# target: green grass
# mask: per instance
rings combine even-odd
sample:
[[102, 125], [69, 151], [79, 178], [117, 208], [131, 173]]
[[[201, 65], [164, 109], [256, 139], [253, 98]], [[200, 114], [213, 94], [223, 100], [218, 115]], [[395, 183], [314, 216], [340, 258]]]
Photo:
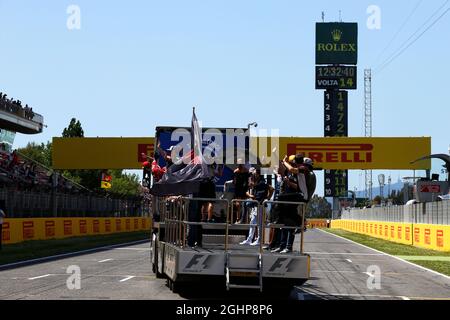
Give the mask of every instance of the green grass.
[[16, 244], [3, 245], [3, 247], [0, 253], [0, 265], [28, 260], [61, 254], [79, 251], [105, 246], [112, 245], [141, 240], [150, 239], [150, 232], [146, 231], [141, 231], [137, 232], [133, 232], [108, 235], [102, 235], [82, 237], [75, 237], [64, 239], [29, 241]]
[[420, 265], [427, 268], [441, 273], [446, 275], [450, 276], [450, 262], [434, 261], [414, 261], [415, 264]]
[[431, 260], [423, 260], [419, 261], [413, 260], [411, 262], [441, 273], [448, 275], [450, 275], [450, 261], [433, 261], [433, 257], [450, 257], [450, 252], [443, 252], [419, 248], [413, 246], [395, 243], [393, 242], [364, 235], [350, 232], [339, 229], [326, 229], [326, 231], [345, 238], [367, 246], [394, 256], [429, 256]]

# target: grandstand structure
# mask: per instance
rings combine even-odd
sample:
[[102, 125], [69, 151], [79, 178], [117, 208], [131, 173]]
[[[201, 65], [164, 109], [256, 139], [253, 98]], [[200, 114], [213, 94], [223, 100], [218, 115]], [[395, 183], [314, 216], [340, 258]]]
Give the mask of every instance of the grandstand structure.
[[47, 167], [13, 149], [14, 138], [16, 133], [29, 134], [35, 134], [42, 133], [45, 125], [43, 116], [36, 113], [27, 104], [24, 108], [20, 101], [10, 99], [4, 94], [0, 92], [0, 205], [10, 218], [49, 217], [116, 217], [143, 216], [150, 205], [143, 196], [131, 197], [111, 197], [107, 194], [100, 194], [92, 191], [72, 180], [68, 179], [57, 171]]
[[42, 115], [35, 113], [32, 109], [27, 106], [22, 108], [21, 102], [12, 101], [11, 99], [7, 99], [3, 94], [1, 94], [0, 101], [0, 128], [6, 130], [26, 134], [37, 134], [43, 132], [44, 123], [44, 119]]

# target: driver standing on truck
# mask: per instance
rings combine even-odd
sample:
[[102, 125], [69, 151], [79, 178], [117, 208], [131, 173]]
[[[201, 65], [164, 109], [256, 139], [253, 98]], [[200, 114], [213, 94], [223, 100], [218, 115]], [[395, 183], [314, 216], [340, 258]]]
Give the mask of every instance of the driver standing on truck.
[[[206, 188], [204, 197], [207, 198], [216, 199], [216, 185], [214, 181], [214, 177], [220, 178], [223, 174], [223, 165], [213, 164], [207, 167], [208, 168], [212, 177], [205, 182], [206, 184], [205, 188]], [[215, 222], [213, 217], [214, 209], [214, 202], [208, 202], [203, 204], [202, 209], [202, 222], [213, 223]]]
[[[279, 201], [301, 202], [308, 203], [315, 191], [316, 185], [316, 177], [313, 170], [313, 161], [309, 158], [305, 158], [301, 155], [297, 155], [295, 158], [295, 164], [289, 164], [287, 156], [284, 158], [283, 163], [284, 167], [288, 170], [290, 175], [297, 177], [297, 188], [297, 192], [288, 194], [284, 197], [280, 197]], [[294, 240], [295, 240], [295, 231], [292, 227], [298, 226], [302, 225], [301, 217], [298, 215], [296, 206], [288, 205], [289, 209], [283, 215], [283, 224], [291, 228], [283, 228], [281, 234], [280, 247], [272, 251], [275, 253], [288, 253], [292, 252]]]
[[[249, 170], [245, 167], [243, 159], [237, 159], [238, 167], [234, 172], [234, 178], [235, 190], [234, 199], [239, 200], [243, 200], [247, 199], [247, 193], [249, 189], [249, 181], [250, 175]], [[240, 202], [236, 202], [236, 224], [244, 223], [244, 215], [241, 216], [241, 207], [243, 206]]]
[[[216, 199], [216, 186], [214, 180], [214, 176], [221, 176], [224, 168], [221, 166], [217, 167], [214, 165], [209, 165], [208, 168], [210, 176], [201, 181], [198, 193], [194, 193], [192, 196], [193, 199], [201, 198], [206, 199]], [[191, 222], [205, 222], [202, 218], [204, 209], [206, 209], [208, 213], [209, 223], [214, 222], [212, 218], [213, 214], [213, 202], [209, 202], [204, 200], [191, 200], [189, 206], [188, 220]], [[187, 238], [188, 246], [193, 247], [202, 247], [202, 234], [203, 232], [202, 225], [190, 225]]]

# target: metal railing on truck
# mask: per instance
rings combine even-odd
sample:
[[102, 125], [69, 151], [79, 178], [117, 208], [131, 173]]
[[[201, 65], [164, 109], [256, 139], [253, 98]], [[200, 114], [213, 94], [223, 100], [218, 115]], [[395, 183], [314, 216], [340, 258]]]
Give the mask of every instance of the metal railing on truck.
[[[300, 238], [299, 252], [303, 255], [306, 204], [302, 202], [272, 201], [267, 200], [261, 204], [255, 200], [241, 200], [235, 199], [230, 202], [226, 199], [193, 198], [179, 197], [170, 197], [166, 198], [153, 199], [153, 209], [158, 210], [159, 220], [160, 225], [165, 227], [164, 236], [164, 241], [173, 245], [183, 248], [187, 247], [188, 233], [188, 228], [207, 226], [211, 228], [225, 231], [224, 251], [227, 252], [230, 248], [229, 242], [230, 234], [230, 230], [246, 230], [256, 226], [260, 235], [259, 253], [263, 253], [263, 246], [266, 241], [266, 229], [279, 229], [296, 230], [300, 229], [301, 239]], [[225, 223], [213, 223], [194, 221], [190, 221], [189, 216], [189, 210], [193, 208], [190, 204], [196, 201], [198, 206], [193, 209], [200, 210], [203, 203], [225, 204]], [[269, 214], [269, 205], [272, 208], [277, 205], [290, 205], [297, 206], [297, 213], [300, 218], [300, 224], [297, 226], [291, 226], [280, 223], [273, 223], [268, 220]], [[251, 204], [255, 205], [258, 211], [256, 224], [246, 223], [234, 224], [234, 212], [235, 208], [234, 204]], [[244, 207], [240, 205], [240, 211]], [[246, 219], [248, 223], [248, 214]]]

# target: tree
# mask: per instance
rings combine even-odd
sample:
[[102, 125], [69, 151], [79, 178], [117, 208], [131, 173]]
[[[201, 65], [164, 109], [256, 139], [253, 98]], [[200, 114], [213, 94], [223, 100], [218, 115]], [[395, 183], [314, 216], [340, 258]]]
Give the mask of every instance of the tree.
[[372, 202], [373, 202], [373, 205], [381, 205], [382, 200], [381, 195], [380, 197], [379, 195], [375, 197]]
[[19, 154], [25, 156], [25, 157], [37, 162], [42, 165], [48, 168], [52, 168], [52, 144], [49, 140], [46, 144], [43, 143], [39, 144], [32, 142], [28, 143], [26, 147], [17, 150]]
[[111, 172], [112, 180], [112, 188], [108, 190], [108, 193], [121, 196], [140, 196], [140, 184], [138, 175], [134, 174], [129, 174], [125, 173], [121, 170], [114, 170]]
[[80, 121], [75, 118], [72, 118], [68, 127], [63, 130], [62, 137], [66, 138], [77, 137], [84, 137], [84, 131], [82, 128]]
[[[101, 179], [101, 175], [104, 170], [67, 170], [63, 172], [63, 176], [74, 181], [91, 190], [100, 192], [101, 190], [100, 183]], [[62, 137], [67, 138], [84, 137], [84, 131], [82, 127], [81, 122], [75, 118], [72, 118], [67, 128], [63, 128]]]
[[331, 217], [332, 211], [331, 205], [325, 198], [314, 195], [311, 199], [307, 206], [307, 216], [313, 218], [327, 218]]

